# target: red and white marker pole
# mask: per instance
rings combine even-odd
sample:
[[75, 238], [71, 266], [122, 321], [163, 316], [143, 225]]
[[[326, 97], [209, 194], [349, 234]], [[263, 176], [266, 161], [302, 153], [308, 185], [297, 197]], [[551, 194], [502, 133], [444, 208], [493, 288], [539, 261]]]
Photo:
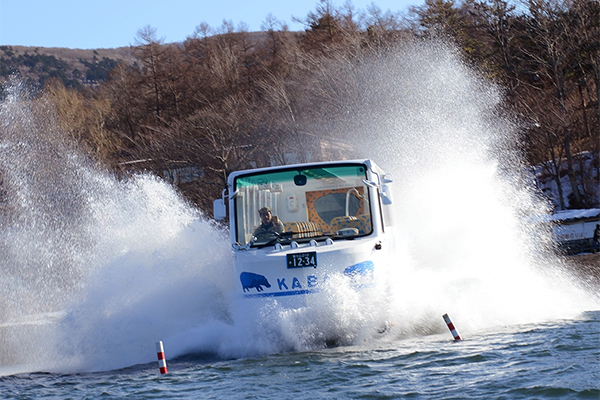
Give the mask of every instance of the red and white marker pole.
[[460, 340], [461, 340], [461, 338], [449, 317], [448, 314], [444, 314], [443, 317], [443, 318], [447, 325], [454, 338], [455, 341]]
[[158, 341], [157, 343], [156, 341], [156, 348], [158, 359], [158, 363], [161, 375], [162, 374], [166, 374], [167, 372], [167, 368], [163, 345], [162, 341]]

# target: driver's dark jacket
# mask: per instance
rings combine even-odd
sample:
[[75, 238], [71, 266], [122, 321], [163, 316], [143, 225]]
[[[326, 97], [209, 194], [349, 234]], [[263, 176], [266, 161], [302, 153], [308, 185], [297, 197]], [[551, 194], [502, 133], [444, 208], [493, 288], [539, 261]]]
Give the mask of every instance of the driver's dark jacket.
[[277, 217], [273, 216], [271, 224], [266, 226], [261, 223], [255, 230], [253, 234], [257, 239], [267, 239], [271, 237], [273, 233], [284, 233], [284, 226], [282, 222], [277, 219]]

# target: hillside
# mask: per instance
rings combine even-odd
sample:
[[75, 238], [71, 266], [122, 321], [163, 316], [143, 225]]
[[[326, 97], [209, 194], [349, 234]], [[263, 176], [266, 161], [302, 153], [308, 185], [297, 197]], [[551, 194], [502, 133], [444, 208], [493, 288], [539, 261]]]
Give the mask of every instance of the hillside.
[[[227, 24], [215, 29], [204, 25], [182, 43], [164, 44], [150, 25], [138, 32], [135, 48], [86, 50], [0, 46], [0, 87], [13, 74], [35, 88], [52, 82], [51, 90], [41, 93], [56, 105], [65, 135], [73, 138], [98, 162], [119, 173], [151, 171], [173, 180], [184, 195], [205, 210], [211, 210], [214, 199], [220, 196], [227, 174], [234, 170], [287, 163], [291, 154], [299, 161], [344, 158], [344, 148], [328, 145], [352, 142], [351, 131], [367, 137], [402, 128], [419, 134], [414, 140], [430, 140], [432, 127], [445, 133], [445, 127], [459, 128], [461, 133], [470, 131], [474, 141], [481, 126], [468, 125], [472, 115], [487, 126], [514, 131], [514, 137], [498, 133], [494, 146], [504, 154], [521, 153], [528, 166], [532, 166], [537, 188], [548, 196], [557, 210], [598, 208], [599, 120], [600, 53], [597, 45], [599, 2], [579, 1], [559, 2], [560, 8], [547, 3], [531, 3], [529, 9], [491, 10], [473, 2], [447, 3], [429, 2], [410, 16], [380, 15], [373, 10], [362, 17], [345, 8], [321, 7], [306, 17], [304, 32], [291, 32], [276, 22], [263, 33], [250, 33]], [[106, 79], [115, 64], [119, 79]], [[506, 164], [514, 162], [507, 154]]]
[[0, 46], [0, 79], [15, 75], [21, 77], [24, 81], [39, 87], [43, 85], [45, 81], [51, 78], [59, 78], [66, 87], [78, 88], [104, 80], [111, 68], [121, 62], [131, 65], [135, 63], [130, 47], [124, 47], [113, 49], [99, 49], [91, 50], [59, 48], [29, 47], [23, 46]]

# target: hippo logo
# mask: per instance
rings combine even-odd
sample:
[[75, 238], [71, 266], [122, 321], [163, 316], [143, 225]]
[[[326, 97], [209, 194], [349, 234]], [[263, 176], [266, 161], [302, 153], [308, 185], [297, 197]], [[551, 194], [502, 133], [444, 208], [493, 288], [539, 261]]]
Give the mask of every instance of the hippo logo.
[[240, 279], [244, 292], [248, 291], [252, 288], [256, 288], [257, 291], [260, 292], [264, 290], [262, 286], [269, 288], [271, 287], [266, 277], [258, 274], [247, 272], [242, 272], [240, 275]]

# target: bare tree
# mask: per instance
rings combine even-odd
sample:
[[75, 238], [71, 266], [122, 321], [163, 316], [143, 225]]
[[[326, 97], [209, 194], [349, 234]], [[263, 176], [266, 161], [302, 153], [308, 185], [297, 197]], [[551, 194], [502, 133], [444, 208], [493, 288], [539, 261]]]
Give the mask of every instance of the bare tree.
[[506, 83], [512, 95], [520, 84], [519, 77], [519, 64], [517, 47], [520, 43], [518, 41], [519, 30], [516, 26], [520, 21], [514, 13], [515, 7], [504, 0], [470, 0], [472, 12], [475, 16], [475, 20], [484, 27], [486, 33], [490, 40], [486, 47], [487, 47], [485, 58], [493, 62], [487, 62], [493, 71], [497, 65], [503, 71], [502, 76], [502, 81]]
[[[551, 101], [555, 119], [560, 126], [568, 176], [570, 180], [573, 197], [570, 207], [578, 208], [585, 207], [585, 200], [581, 194], [581, 189], [575, 172], [573, 159], [572, 144], [574, 136], [571, 103], [568, 98], [573, 95], [576, 88], [576, 83], [569, 79], [570, 75], [576, 72], [579, 65], [578, 50], [571, 39], [570, 32], [572, 24], [572, 17], [569, 12], [568, 3], [558, 0], [527, 0], [531, 17], [528, 30], [532, 44], [532, 48], [524, 48], [525, 54], [538, 67], [538, 73], [544, 84], [553, 90], [554, 95]], [[553, 129], [550, 125], [547, 129]], [[543, 126], [545, 121], [541, 121]]]

